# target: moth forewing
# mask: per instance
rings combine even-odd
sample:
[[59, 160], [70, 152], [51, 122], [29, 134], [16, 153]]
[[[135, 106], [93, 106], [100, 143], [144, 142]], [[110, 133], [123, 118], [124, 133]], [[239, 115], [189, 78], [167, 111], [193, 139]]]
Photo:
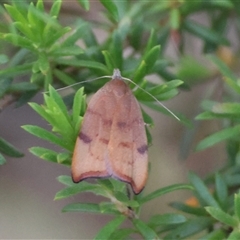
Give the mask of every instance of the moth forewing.
[[146, 184], [148, 168], [147, 140], [144, 123], [139, 105], [131, 90], [118, 73], [113, 76], [113, 79], [104, 85], [91, 99], [84, 117], [80, 133], [77, 139], [74, 151], [72, 165], [72, 177], [74, 182], [78, 182], [91, 177], [113, 177], [129, 183], [132, 187], [135, 194], [140, 193]]

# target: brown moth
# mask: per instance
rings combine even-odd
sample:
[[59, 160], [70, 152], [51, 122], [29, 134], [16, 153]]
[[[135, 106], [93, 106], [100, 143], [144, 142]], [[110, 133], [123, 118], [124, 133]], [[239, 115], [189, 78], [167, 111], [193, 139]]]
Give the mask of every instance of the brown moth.
[[96, 92], [90, 101], [82, 123], [81, 130], [76, 141], [72, 162], [72, 177], [74, 182], [79, 182], [87, 178], [112, 177], [130, 184], [135, 194], [140, 193], [144, 187], [146, 183], [148, 172], [148, 163], [147, 140], [144, 123], [140, 107], [131, 90], [122, 78], [119, 70], [115, 69], [112, 79]]

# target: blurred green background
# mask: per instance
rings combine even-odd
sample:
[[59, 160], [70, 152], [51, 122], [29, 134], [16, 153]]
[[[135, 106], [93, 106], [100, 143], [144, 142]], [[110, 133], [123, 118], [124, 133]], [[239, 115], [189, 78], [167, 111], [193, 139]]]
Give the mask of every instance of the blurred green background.
[[[47, 124], [27, 105], [17, 108], [12, 105], [1, 112], [0, 123], [1, 137], [6, 139], [19, 149], [23, 150], [25, 155], [23, 158], [8, 158], [7, 163], [0, 168], [0, 203], [1, 207], [0, 222], [0, 239], [90, 239], [94, 237], [97, 231], [108, 222], [111, 217], [79, 213], [61, 213], [62, 207], [71, 202], [73, 198], [59, 201], [53, 201], [55, 193], [63, 187], [56, 179], [60, 175], [70, 175], [70, 169], [63, 166], [43, 161], [28, 152], [28, 148], [39, 145], [49, 148], [55, 147], [43, 141], [37, 139], [23, 130], [21, 126], [27, 124], [33, 124], [48, 128]], [[205, 176], [210, 172], [222, 166], [226, 157], [222, 144], [201, 152], [194, 152], [194, 148], [198, 142], [212, 132], [216, 131], [220, 128], [215, 121], [197, 122], [193, 129], [188, 129], [176, 120], [144, 107], [146, 111], [154, 120], [155, 125], [151, 130], [153, 142], [149, 150], [149, 157], [151, 164], [151, 170], [145, 191], [150, 192], [158, 188], [177, 183], [187, 182], [187, 175], [189, 170], [193, 170], [201, 176]], [[215, 89], [220, 80], [212, 73], [212, 78], [206, 78], [196, 83], [192, 78], [193, 84], [189, 90], [183, 89], [178, 96], [164, 104], [170, 109], [184, 114], [191, 119], [201, 112], [200, 102], [207, 97], [211, 89]], [[103, 6], [97, 1], [90, 1], [91, 9], [88, 13], [82, 9], [77, 2], [64, 0], [60, 21], [65, 25], [69, 24], [79, 16], [85, 19], [98, 22], [102, 17], [101, 13]], [[145, 206], [142, 213], [143, 219], [148, 219], [151, 215], [170, 211], [167, 204], [174, 199], [179, 200], [185, 200], [190, 197], [189, 192], [179, 191], [165, 196], [160, 199], [152, 201]], [[209, 68], [214, 73], [215, 68], [202, 53], [202, 41], [186, 33], [185, 39], [186, 49], [185, 55], [193, 58]], [[168, 40], [164, 55], [171, 59], [180, 58], [174, 39]], [[204, 25], [209, 25], [205, 12], [198, 12], [191, 15], [192, 19]], [[83, 194], [74, 198], [85, 202], [91, 197], [91, 201], [96, 202], [100, 199], [90, 194]], [[105, 32], [97, 28], [93, 28], [94, 33], [99, 41], [105, 38]], [[40, 92], [31, 100], [40, 104], [44, 101]], [[218, 51], [225, 51], [223, 55], [227, 57], [230, 53], [231, 62], [231, 50], [223, 48]], [[186, 58], [185, 64], [194, 70], [194, 63]], [[236, 41], [236, 37], [229, 28], [229, 36], [232, 41]], [[51, 6], [51, 2], [45, 2], [47, 9]], [[200, 66], [195, 66], [199, 71]]]

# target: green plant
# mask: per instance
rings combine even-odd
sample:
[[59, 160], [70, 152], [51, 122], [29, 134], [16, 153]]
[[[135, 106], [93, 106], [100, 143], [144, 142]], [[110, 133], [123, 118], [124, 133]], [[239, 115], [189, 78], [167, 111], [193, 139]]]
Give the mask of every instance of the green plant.
[[[17, 47], [11, 59], [5, 54], [0, 55], [0, 60], [4, 67], [0, 72], [0, 98], [10, 98], [5, 106], [14, 101], [19, 106], [25, 104], [38, 92], [44, 89], [44, 104], [30, 103], [31, 107], [53, 127], [51, 132], [37, 126], [29, 125], [22, 126], [25, 130], [34, 135], [58, 146], [63, 150], [59, 152], [37, 146], [30, 149], [31, 153], [45, 160], [70, 166], [75, 142], [86, 107], [85, 94], [93, 93], [102, 86], [103, 81], [85, 82], [84, 80], [112, 74], [113, 68], [120, 68], [123, 76], [131, 79], [160, 101], [171, 99], [178, 94], [178, 87], [184, 89], [189, 88], [197, 82], [215, 75], [210, 69], [200, 64], [191, 57], [185, 56], [184, 33], [187, 32], [201, 39], [203, 43], [203, 53], [212, 52], [230, 44], [225, 33], [229, 18], [235, 13], [231, 20], [235, 22], [239, 20], [239, 3], [235, 1], [199, 1], [195, 2], [181, 1], [140, 1], [136, 3], [131, 1], [100, 1], [105, 8], [104, 15], [107, 21], [95, 23], [98, 28], [105, 30], [106, 39], [100, 44], [92, 29], [92, 23], [78, 18], [72, 28], [62, 26], [58, 20], [62, 2], [54, 1], [48, 13], [44, 8], [44, 2], [39, 0], [36, 4], [16, 1], [1, 6], [2, 16], [10, 16], [12, 20], [8, 25], [0, 24], [0, 39]], [[63, 199], [80, 193], [87, 192], [102, 196], [106, 199], [98, 204], [86, 202], [74, 203], [65, 206], [63, 211], [87, 212], [114, 215], [113, 219], [97, 233], [96, 239], [128, 239], [133, 233], [145, 239], [185, 239], [201, 232], [201, 239], [240, 239], [239, 227], [240, 221], [239, 205], [240, 201], [239, 188], [240, 183], [239, 164], [239, 103], [231, 101], [240, 93], [239, 81], [227, 64], [212, 54], [209, 59], [216, 64], [230, 90], [225, 95], [228, 101], [223, 103], [219, 101], [203, 101], [204, 112], [197, 116], [197, 120], [224, 119], [224, 129], [202, 140], [197, 147], [199, 151], [225, 140], [227, 145], [228, 161], [224, 168], [210, 175], [203, 181], [194, 173], [189, 174], [189, 184], [177, 184], [158, 189], [149, 194], [129, 195], [126, 184], [113, 179], [100, 179], [92, 183], [85, 181], [75, 185], [69, 176], [61, 176], [57, 179], [66, 187], [55, 195], [55, 199]], [[193, 206], [189, 203], [174, 202], [169, 205], [183, 213], [155, 214], [146, 223], [141, 219], [140, 212], [144, 204], [167, 193], [184, 189], [191, 190], [196, 202]], [[155, 110], [168, 114], [165, 109], [155, 103], [154, 99], [138, 88], [134, 94], [141, 103]], [[163, 53], [170, 38], [174, 40], [182, 56], [177, 63], [167, 59]], [[211, 28], [206, 27], [190, 19], [190, 15], [204, 10], [210, 20]], [[0, 152], [17, 158], [23, 155], [2, 138], [0, 144]], [[82, 81], [80, 90], [76, 85], [72, 86], [74, 92], [63, 98], [52, 86], [61, 87], [76, 84], [80, 80]], [[163, 84], [148, 82], [150, 73], [164, 80]], [[128, 218], [132, 223], [132, 228], [118, 228]], [[150, 125], [154, 125], [152, 119], [143, 111], [144, 121]], [[86, 11], [90, 8], [89, 1], [78, 1]], [[177, 114], [183, 123], [190, 123], [183, 115]], [[15, 79], [20, 76], [28, 76], [26, 82], [21, 79], [17, 83]], [[127, 47], [132, 51], [126, 58], [124, 53]], [[78, 47], [77, 40], [83, 41], [85, 47]], [[176, 71], [170, 70], [173, 64], [179, 66]], [[0, 164], [5, 162], [4, 156], [0, 154]], [[152, 138], [148, 132], [149, 145]]]

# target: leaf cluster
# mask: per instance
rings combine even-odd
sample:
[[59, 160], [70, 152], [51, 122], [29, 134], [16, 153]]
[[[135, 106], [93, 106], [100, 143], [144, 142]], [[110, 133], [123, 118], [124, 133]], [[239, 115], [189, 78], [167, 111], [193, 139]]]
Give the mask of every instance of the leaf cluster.
[[[131, 78], [136, 84], [147, 89], [150, 94], [154, 94], [160, 100], [166, 100], [176, 96], [177, 92], [176, 87], [182, 84], [180, 80], [161, 86], [155, 83], [151, 83], [143, 78], [147, 75], [154, 73], [164, 77], [167, 81], [172, 80], [172, 76], [168, 77], [163, 76], [157, 69], [164, 69], [167, 63], [161, 56], [159, 43], [155, 29], [149, 28], [141, 32], [142, 38], [145, 33], [149, 36], [147, 41], [138, 46], [131, 40], [132, 36], [132, 27], [135, 26], [135, 18], [144, 6], [140, 5], [134, 10], [128, 8], [131, 6], [136, 6], [129, 2], [114, 3], [110, 1], [101, 1], [106, 10], [105, 15], [109, 21], [105, 24], [101, 23], [95, 24], [86, 21], [80, 18], [74, 23], [73, 27], [63, 26], [59, 21], [59, 15], [62, 5], [62, 1], [54, 1], [48, 12], [45, 9], [44, 2], [40, 0], [35, 4], [24, 1], [12, 1], [11, 3], [1, 6], [1, 13], [6, 24], [0, 28], [0, 39], [3, 43], [15, 46], [15, 51], [10, 58], [6, 53], [0, 55], [0, 62], [2, 65], [0, 72], [0, 98], [3, 99], [9, 96], [10, 100], [3, 107], [7, 106], [14, 101], [18, 107], [26, 103], [37, 93], [43, 88], [48, 91], [48, 84], [53, 84], [59, 86], [70, 85], [82, 81], [105, 75], [111, 75], [114, 68], [119, 68], [122, 72], [123, 76]], [[85, 92], [88, 94], [97, 90], [104, 82], [98, 81], [81, 84], [85, 87]], [[143, 92], [138, 90], [136, 93], [137, 98], [141, 101], [147, 102], [152, 108], [156, 108], [152, 100]], [[100, 44], [93, 30], [93, 27], [107, 31], [106, 40]], [[124, 48], [127, 43], [133, 50], [131, 54], [127, 57], [124, 56]], [[87, 10], [89, 9], [89, 1], [79, 1], [80, 5]], [[85, 47], [80, 47], [77, 41], [82, 41]], [[164, 109], [159, 107], [158, 110], [165, 113]], [[126, 15], [122, 13], [126, 11]], [[0, 107], [4, 104], [0, 103]]]
[[[232, 166], [222, 169], [220, 173], [208, 177], [205, 182], [193, 173], [189, 175], [190, 184], [178, 184], [159, 189], [147, 195], [141, 194], [137, 196], [129, 196], [126, 184], [113, 179], [107, 179], [97, 180], [93, 183], [83, 181], [77, 185], [73, 183], [70, 177], [66, 176], [61, 176], [57, 179], [66, 187], [55, 195], [55, 200], [71, 197], [77, 194], [88, 192], [105, 197], [107, 200], [97, 203], [82, 202], [69, 204], [62, 210], [65, 212], [84, 212], [113, 215], [114, 219], [107, 224], [97, 235], [95, 239], [101, 239], [104, 235], [104, 239], [123, 239], [137, 233], [147, 240], [149, 235], [153, 238], [174, 239], [183, 239], [205, 231], [209, 232], [204, 235], [203, 239], [211, 239], [214, 237], [225, 238], [235, 236], [234, 240], [238, 238], [238, 219], [236, 216], [237, 207], [233, 208], [232, 206], [237, 204], [239, 196], [234, 200], [234, 195], [240, 183], [239, 170], [234, 163]], [[79, 131], [79, 127], [85, 110], [86, 104], [82, 88], [77, 91], [73, 102], [72, 113], [69, 115], [67, 108], [59, 94], [51, 86], [49, 92], [44, 94], [45, 104], [41, 106], [35, 103], [30, 104], [39, 114], [51, 124], [53, 132], [34, 126], [22, 126], [25, 130], [66, 150], [65, 152], [58, 153], [46, 148], [32, 147], [30, 150], [33, 154], [45, 160], [63, 164], [70, 165], [74, 142]], [[153, 215], [146, 223], [140, 220], [140, 213], [144, 204], [152, 200], [170, 192], [185, 189], [191, 190], [195, 196], [192, 200], [190, 198], [186, 203], [174, 202], [170, 204], [173, 208], [183, 212], [182, 214], [177, 213], [159, 214]], [[119, 228], [122, 222], [128, 219], [132, 222], [132, 228]], [[217, 227], [219, 223], [221, 223], [221, 228]], [[187, 213], [190, 217], [186, 216]]]
[[44, 95], [45, 105], [40, 106], [39, 104], [35, 103], [30, 103], [30, 106], [52, 126], [52, 130], [48, 131], [40, 127], [32, 125], [26, 125], [22, 127], [30, 133], [38, 137], [48, 141], [66, 150], [65, 152], [61, 153], [57, 153], [52, 150], [40, 147], [32, 147], [30, 150], [33, 154], [43, 159], [54, 162], [63, 164], [70, 165], [72, 153], [74, 148], [75, 140], [76, 139], [80, 129], [82, 118], [82, 116], [85, 111], [86, 105], [85, 96], [83, 92], [83, 88], [81, 88], [77, 91], [75, 95], [72, 109], [72, 113], [69, 115], [67, 108], [62, 99], [55, 89], [50, 86], [49, 91], [49, 96], [46, 94]]

